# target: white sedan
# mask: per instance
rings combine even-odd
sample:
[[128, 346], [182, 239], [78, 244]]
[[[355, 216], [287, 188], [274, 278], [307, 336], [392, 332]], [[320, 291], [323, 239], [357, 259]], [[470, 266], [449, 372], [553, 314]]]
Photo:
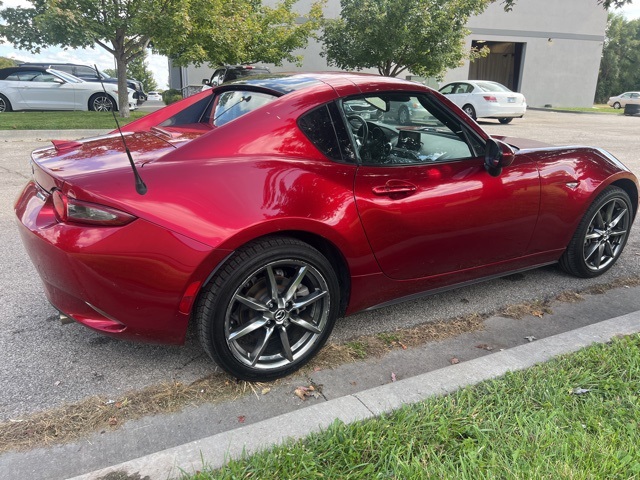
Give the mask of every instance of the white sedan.
[[469, 80], [449, 83], [438, 90], [473, 118], [496, 118], [503, 124], [510, 123], [513, 118], [520, 118], [524, 116], [527, 106], [524, 95], [510, 90], [506, 87], [496, 82], [479, 80]]
[[612, 97], [610, 97], [607, 103], [610, 106], [616, 109], [624, 108], [628, 104], [640, 104], [640, 92], [635, 91], [631, 92], [626, 92], [622, 94]]
[[[119, 107], [117, 86], [112, 84], [104, 84], [104, 91], [100, 83], [86, 82], [65, 72], [39, 67], [11, 67], [0, 70], [0, 113], [21, 110], [79, 110], [110, 111]], [[129, 100], [129, 106], [135, 108], [136, 101], [133, 97], [133, 90], [128, 88]]]

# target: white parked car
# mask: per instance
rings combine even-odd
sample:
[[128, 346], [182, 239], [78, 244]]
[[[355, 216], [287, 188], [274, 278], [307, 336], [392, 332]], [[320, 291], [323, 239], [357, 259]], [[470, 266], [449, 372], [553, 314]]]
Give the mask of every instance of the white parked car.
[[626, 92], [617, 96], [610, 97], [607, 103], [610, 106], [616, 109], [623, 108], [629, 103], [632, 104], [640, 104], [640, 92], [635, 91], [631, 92]]
[[[86, 82], [67, 73], [42, 67], [29, 66], [27, 67], [13, 67], [0, 69], [0, 113], [15, 110], [80, 110], [109, 111], [118, 109], [118, 96], [117, 85], [104, 83], [104, 90], [100, 83]], [[136, 101], [133, 97], [134, 90], [128, 89], [129, 97], [128, 101], [130, 109], [136, 109]]]
[[513, 118], [520, 118], [524, 116], [527, 107], [524, 95], [510, 90], [506, 87], [496, 82], [480, 80], [468, 80], [449, 83], [442, 87], [439, 92], [445, 95], [454, 103], [461, 108], [472, 118], [496, 118], [503, 124], [510, 123]]
[[162, 101], [162, 97], [160, 93], [154, 91], [150, 91], [147, 96], [147, 100], [152, 101]]

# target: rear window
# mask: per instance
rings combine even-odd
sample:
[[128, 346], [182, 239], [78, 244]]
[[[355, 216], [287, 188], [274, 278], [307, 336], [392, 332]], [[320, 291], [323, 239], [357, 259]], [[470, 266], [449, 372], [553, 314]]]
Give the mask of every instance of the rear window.
[[213, 125], [217, 126], [221, 126], [238, 118], [269, 103], [278, 98], [276, 96], [264, 93], [247, 91], [237, 91], [227, 91], [223, 92], [216, 97], [212, 113]]
[[486, 92], [510, 92], [512, 91], [505, 87], [500, 84], [488, 82], [478, 82], [477, 85], [481, 89]]

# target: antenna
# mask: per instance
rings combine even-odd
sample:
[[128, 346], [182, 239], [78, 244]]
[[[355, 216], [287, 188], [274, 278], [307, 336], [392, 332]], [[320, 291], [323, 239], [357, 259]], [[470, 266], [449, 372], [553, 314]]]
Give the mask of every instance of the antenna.
[[[118, 121], [115, 112], [115, 108], [112, 108], [111, 111], [119, 133], [121, 137], [125, 150], [126, 154], [128, 158], [135, 178], [135, 184], [136, 192], [141, 195], [145, 195], [147, 192], [147, 187], [138, 172], [131, 154], [129, 150], [124, 136], [122, 132]], [[102, 80], [102, 76], [94, 63], [94, 68], [99, 79], [104, 93], [108, 96], [106, 89]]]

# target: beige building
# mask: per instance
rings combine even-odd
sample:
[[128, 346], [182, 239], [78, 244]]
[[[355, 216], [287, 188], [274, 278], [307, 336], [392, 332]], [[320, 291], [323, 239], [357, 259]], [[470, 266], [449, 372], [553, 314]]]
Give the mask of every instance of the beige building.
[[[491, 54], [485, 58], [464, 64], [446, 73], [444, 82], [466, 79], [494, 80], [524, 94], [530, 106], [591, 106], [594, 99], [608, 13], [594, 0], [517, 0], [512, 12], [504, 12], [500, 1], [495, 2], [481, 15], [470, 18], [467, 27], [471, 32], [466, 41], [468, 48], [486, 46], [491, 50]], [[312, 71], [333, 70], [320, 55], [322, 46], [313, 40], [308, 47], [298, 53], [304, 56], [302, 67], [287, 63], [279, 67], [268, 65], [272, 71]], [[184, 88], [190, 85], [201, 85], [202, 79], [210, 77], [213, 69], [206, 66], [196, 67], [192, 67], [171, 69], [170, 82], [171, 88]], [[340, 0], [328, 0], [325, 10], [325, 17], [332, 18], [339, 16]], [[298, 4], [302, 12], [309, 4], [309, 0], [303, 0]], [[428, 84], [437, 87], [432, 79]]]

